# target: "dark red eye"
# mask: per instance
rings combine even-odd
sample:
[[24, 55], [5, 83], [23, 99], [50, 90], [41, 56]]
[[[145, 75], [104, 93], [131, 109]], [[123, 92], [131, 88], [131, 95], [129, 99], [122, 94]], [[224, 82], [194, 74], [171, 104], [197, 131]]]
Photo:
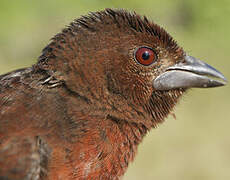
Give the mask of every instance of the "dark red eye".
[[155, 62], [157, 58], [155, 53], [151, 48], [145, 47], [140, 47], [135, 53], [135, 58], [139, 63], [143, 65], [148, 66]]

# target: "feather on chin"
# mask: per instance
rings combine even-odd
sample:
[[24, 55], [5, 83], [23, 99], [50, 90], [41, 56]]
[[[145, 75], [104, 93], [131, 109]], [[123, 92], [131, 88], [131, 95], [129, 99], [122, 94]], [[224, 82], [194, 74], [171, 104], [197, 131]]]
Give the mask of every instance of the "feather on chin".
[[183, 93], [187, 90], [184, 89], [174, 89], [176, 90], [162, 91], [154, 91], [151, 96], [147, 104], [145, 104], [144, 109], [151, 115], [152, 119], [152, 125], [153, 127], [157, 127], [159, 123], [165, 122], [164, 121], [164, 119], [172, 112], [174, 107], [178, 102]]

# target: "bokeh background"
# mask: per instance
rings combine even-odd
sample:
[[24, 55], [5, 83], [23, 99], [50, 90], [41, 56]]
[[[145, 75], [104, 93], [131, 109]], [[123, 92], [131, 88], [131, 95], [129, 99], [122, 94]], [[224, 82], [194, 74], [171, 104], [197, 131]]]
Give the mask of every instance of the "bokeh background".
[[[43, 47], [45, 47], [51, 37], [57, 33], [72, 20], [91, 11], [101, 10], [107, 7], [114, 8], [125, 8], [130, 10], [134, 10], [140, 14], [145, 15], [165, 28], [189, 54], [204, 60], [218, 69], [230, 80], [230, 0], [224, 0], [128, 0], [41, 0], [37, 1], [25, 0], [0, 0], [0, 74], [19, 68], [25, 67], [35, 63]], [[134, 162], [130, 165], [126, 174], [123, 179], [126, 180], [140, 180], [138, 179], [150, 180], [154, 179], [161, 180], [226, 180], [230, 179], [230, 84], [224, 87], [211, 89], [194, 89], [187, 93], [175, 110], [176, 120], [172, 117], [167, 118], [166, 122], [150, 132], [139, 147], [139, 152]]]

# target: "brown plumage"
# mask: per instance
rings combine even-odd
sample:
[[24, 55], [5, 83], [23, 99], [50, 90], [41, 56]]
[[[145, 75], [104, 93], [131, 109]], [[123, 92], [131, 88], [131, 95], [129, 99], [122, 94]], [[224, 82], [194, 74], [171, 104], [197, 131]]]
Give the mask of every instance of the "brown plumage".
[[129, 13], [123, 10], [115, 10], [107, 9], [103, 11], [89, 14], [74, 21], [60, 33], [55, 36], [43, 51], [36, 64], [29, 68], [19, 70], [0, 76], [0, 179], [14, 180], [23, 179], [47, 179], [51, 180], [60, 179], [119, 179], [125, 172], [130, 162], [134, 159], [138, 145], [149, 130], [161, 123], [170, 112], [186, 89], [193, 87], [211, 87], [224, 85], [224, 82], [214, 80], [204, 75], [214, 76], [225, 80], [223, 76], [216, 70], [187, 55], [177, 44], [168, 33], [157, 25], [134, 13]]

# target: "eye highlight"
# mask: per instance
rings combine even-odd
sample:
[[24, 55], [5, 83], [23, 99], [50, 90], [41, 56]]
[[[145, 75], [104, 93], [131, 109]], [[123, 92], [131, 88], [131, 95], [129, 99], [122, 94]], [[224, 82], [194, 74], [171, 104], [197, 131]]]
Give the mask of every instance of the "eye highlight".
[[135, 52], [135, 58], [137, 62], [145, 66], [148, 66], [155, 62], [157, 59], [156, 53], [150, 48], [146, 47], [142, 47], [138, 48]]

